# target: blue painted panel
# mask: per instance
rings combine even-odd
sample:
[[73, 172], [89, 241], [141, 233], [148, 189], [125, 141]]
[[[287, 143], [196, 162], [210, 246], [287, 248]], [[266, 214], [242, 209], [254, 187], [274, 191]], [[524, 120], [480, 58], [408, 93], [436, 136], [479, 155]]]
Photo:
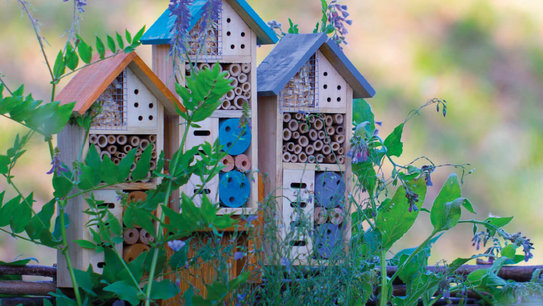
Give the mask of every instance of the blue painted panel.
[[[245, 0], [230, 0], [229, 2], [247, 24], [257, 35], [257, 44], [274, 44], [278, 39], [274, 32], [260, 17]], [[171, 31], [175, 22], [176, 18], [175, 16], [170, 16], [170, 10], [166, 8], [166, 10], [145, 33], [141, 40], [142, 44], [168, 44], [171, 40], [172, 36]], [[201, 17], [203, 7], [208, 0], [195, 0], [190, 9], [192, 18], [190, 23], [189, 30], [196, 24]]]
[[301, 68], [328, 38], [324, 33], [317, 33], [315, 34], [289, 34], [283, 37], [272, 51], [260, 65], [257, 70], [258, 90], [258, 95], [278, 95], [288, 82]]
[[250, 183], [247, 176], [238, 171], [234, 170], [220, 175], [219, 184], [219, 197], [223, 205], [232, 208], [238, 208], [243, 206], [247, 201], [250, 195]]

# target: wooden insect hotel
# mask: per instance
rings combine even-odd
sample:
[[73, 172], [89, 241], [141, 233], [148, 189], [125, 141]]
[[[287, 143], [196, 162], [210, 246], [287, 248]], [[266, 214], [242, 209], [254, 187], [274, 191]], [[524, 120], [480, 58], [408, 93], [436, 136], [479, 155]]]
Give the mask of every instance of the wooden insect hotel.
[[[164, 114], [176, 115], [176, 107], [182, 107], [175, 96], [141, 59], [135, 52], [119, 54], [82, 69], [66, 86], [56, 98], [63, 103], [76, 102], [74, 112], [81, 115], [96, 108], [98, 114], [92, 122], [88, 137], [85, 137], [85, 130], [75, 125], [69, 125], [58, 135], [58, 145], [63, 163], [70, 165], [77, 159], [80, 149], [84, 148], [83, 157], [87, 154], [89, 147], [94, 146], [102, 159], [109, 158], [116, 164], [132, 149], [137, 148], [136, 161], [147, 146], [152, 146], [151, 170], [156, 166], [158, 155], [164, 148]], [[121, 202], [122, 195], [127, 193], [128, 201], [140, 201], [145, 199], [145, 191], [156, 187], [157, 181], [148, 180], [111, 186], [93, 193], [93, 197], [109, 207], [110, 211], [118, 220], [122, 220], [123, 209]], [[70, 200], [66, 208], [70, 222], [67, 232], [69, 241], [81, 239], [92, 240], [90, 231], [87, 225], [90, 216], [83, 212], [88, 209], [88, 202], [80, 196]], [[149, 249], [149, 240], [154, 238], [140, 228], [124, 229], [124, 242], [117, 245], [117, 249], [127, 261], [135, 258], [143, 251]], [[72, 242], [70, 246], [70, 254], [75, 268], [85, 270], [91, 265], [94, 271], [102, 271], [104, 263], [103, 253], [97, 253], [92, 250], [84, 249]], [[72, 287], [64, 256], [58, 255], [58, 287]]]
[[[205, 35], [203, 43], [200, 33], [202, 13], [206, 1], [196, 1], [190, 6], [191, 16], [191, 27], [187, 41], [189, 58], [195, 62], [180, 62], [181, 69], [177, 77], [182, 82], [188, 77], [193, 69], [201, 69], [218, 64], [232, 81], [233, 89], [224, 96], [222, 105], [211, 117], [200, 123], [201, 128], [190, 128], [186, 145], [187, 149], [205, 142], [213, 143], [218, 139], [221, 145], [225, 146], [228, 155], [223, 161], [225, 166], [220, 176], [212, 179], [204, 189], [200, 188], [202, 184], [201, 178], [194, 175], [182, 191], [191, 196], [198, 192], [207, 194], [213, 203], [219, 203], [222, 208], [220, 213], [247, 214], [254, 214], [257, 210], [258, 192], [256, 174], [258, 162], [258, 133], [256, 124], [241, 127], [240, 122], [245, 104], [249, 109], [249, 120], [254, 123], [257, 119], [256, 66], [256, 56], [257, 44], [271, 44], [277, 41], [276, 35], [244, 0], [224, 0], [217, 20], [213, 20]], [[171, 15], [168, 8], [159, 19], [150, 27], [141, 40], [143, 44], [153, 44], [153, 69], [170, 88], [174, 89], [172, 65], [172, 60], [168, 55], [172, 36], [171, 29], [176, 17]], [[176, 126], [171, 125], [168, 129], [181, 129], [169, 132], [173, 134], [182, 134], [186, 126], [182, 124]]]
[[351, 130], [353, 98], [370, 98], [376, 92], [344, 54], [338, 45], [323, 33], [286, 35], [258, 67], [258, 129], [260, 134], [268, 137], [259, 137], [259, 170], [267, 175], [266, 194], [273, 193], [278, 201], [276, 211], [281, 228], [280, 239], [285, 245], [286, 252], [299, 264], [307, 263], [309, 259], [327, 259], [348, 234], [349, 212], [345, 202], [346, 190], [350, 190], [351, 172], [346, 157], [351, 137]]

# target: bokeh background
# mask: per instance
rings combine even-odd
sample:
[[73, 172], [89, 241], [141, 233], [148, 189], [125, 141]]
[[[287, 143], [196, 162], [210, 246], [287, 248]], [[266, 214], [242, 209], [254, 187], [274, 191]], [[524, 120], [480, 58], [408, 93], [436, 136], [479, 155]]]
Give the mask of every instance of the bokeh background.
[[[464, 0], [450, 1], [428, 0], [363, 0], [346, 0], [353, 22], [344, 51], [377, 90], [376, 96], [370, 100], [378, 121], [383, 121], [381, 135], [385, 136], [404, 119], [408, 112], [434, 97], [445, 98], [449, 103], [446, 119], [429, 108], [409, 123], [404, 134], [404, 163], [422, 155], [429, 157], [438, 164], [469, 162], [476, 171], [464, 179], [463, 194], [471, 199], [481, 220], [489, 215], [516, 216], [507, 229], [511, 232], [520, 231], [535, 241], [534, 258], [530, 264], [543, 264], [543, 87], [543, 2], [507, 0]], [[29, 21], [21, 12], [15, 0], [0, 0], [0, 71], [11, 88], [25, 83], [27, 91], [41, 99], [49, 99], [48, 75]], [[84, 38], [94, 42], [94, 36], [127, 29], [134, 33], [143, 25], [150, 26], [167, 6], [168, 0], [91, 0], [81, 18], [80, 29]], [[71, 22], [72, 3], [59, 0], [31, 0], [31, 11], [39, 21], [43, 35], [48, 40], [47, 53], [52, 60], [63, 44]], [[289, 17], [299, 24], [302, 32], [311, 32], [320, 16], [320, 0], [248, 0], [265, 21], [274, 19], [286, 25]], [[16, 182], [27, 192], [34, 191], [38, 201], [44, 202], [52, 192], [50, 177], [44, 173], [50, 168], [46, 146], [40, 138], [34, 138], [28, 153], [18, 165]], [[460, 226], [437, 241], [430, 261], [432, 265], [441, 258], [449, 260], [472, 253], [470, 226]], [[56, 260], [54, 252], [13, 239], [0, 232], [0, 260], [12, 260], [18, 256], [39, 258], [41, 264], [53, 264]], [[432, 229], [428, 216], [421, 216], [415, 226], [397, 248], [412, 247], [421, 242]], [[0, 118], [0, 151], [4, 152], [12, 144], [16, 133], [25, 132], [22, 127]], [[453, 169], [442, 168], [434, 173], [434, 188], [429, 192], [425, 206], [430, 207], [439, 187]], [[151, 57], [150, 46], [142, 46], [137, 51], [149, 64]], [[259, 62], [263, 59], [272, 47], [260, 47]], [[466, 212], [463, 218], [472, 218]]]

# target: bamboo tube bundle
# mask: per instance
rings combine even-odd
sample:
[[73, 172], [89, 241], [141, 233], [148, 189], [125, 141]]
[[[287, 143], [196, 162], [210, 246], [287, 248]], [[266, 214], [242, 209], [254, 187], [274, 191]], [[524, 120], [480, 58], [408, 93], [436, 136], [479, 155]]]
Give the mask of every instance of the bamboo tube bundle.
[[93, 144], [97, 144], [97, 142], [98, 136], [94, 134], [90, 134], [92, 135], [89, 135], [89, 143]]
[[298, 158], [297, 155], [293, 154], [292, 154], [290, 158], [290, 162], [292, 163], [296, 163], [298, 162]]
[[283, 121], [284, 123], [288, 123], [292, 118], [290, 113], [284, 113], [283, 116]]
[[247, 74], [243, 73], [240, 73], [237, 77], [238, 80], [240, 84], [246, 83], [248, 81], [248, 77]]
[[241, 71], [246, 74], [250, 73], [251, 69], [251, 65], [248, 63], [245, 63], [241, 64]]
[[305, 153], [309, 156], [313, 155], [315, 152], [314, 146], [313, 145], [309, 145], [305, 147]]
[[106, 150], [113, 156], [117, 151], [117, 146], [113, 145], [110, 145], [106, 147]]
[[138, 147], [140, 144], [140, 138], [137, 136], [130, 136], [129, 138], [129, 142], [132, 147]]
[[333, 116], [328, 114], [324, 116], [324, 122], [326, 126], [332, 126], [334, 121]]
[[157, 153], [156, 150], [154, 150], [151, 155], [153, 161], [154, 159], [156, 162], [158, 155]]
[[243, 109], [243, 105], [248, 102], [244, 97], [240, 96], [237, 96], [234, 101], [234, 105], [235, 105], [237, 109]]
[[225, 110], [226, 110], [230, 109], [231, 105], [232, 105], [230, 100], [224, 100], [220, 107], [220, 109]]
[[[339, 143], [339, 144], [343, 144], [345, 141], [345, 136], [343, 135], [337, 134], [339, 135], [334, 135], [332, 138], [333, 141]], [[337, 132], [337, 129], [336, 130]]]
[[126, 154], [122, 152], [118, 151], [113, 155], [117, 158], [121, 159], [122, 160], [125, 156], [126, 158]]
[[342, 125], [344, 121], [344, 114], [335, 114], [334, 117], [334, 124], [338, 125]]
[[319, 118], [315, 120], [313, 124], [313, 128], [316, 130], [322, 130], [324, 126], [324, 123], [322, 119]]
[[333, 136], [335, 134], [336, 130], [333, 126], [330, 126], [326, 128], [326, 132], [328, 136]]
[[98, 135], [97, 138], [96, 144], [101, 148], [105, 148], [107, 146], [108, 142], [107, 137], [104, 135]]
[[290, 162], [291, 158], [291, 154], [288, 152], [283, 152], [282, 158], [283, 156], [283, 162]]
[[308, 136], [311, 141], [315, 141], [318, 140], [318, 133], [317, 131], [312, 129], [312, 130], [309, 131]]
[[226, 93], [225, 98], [225, 99], [230, 101], [234, 100], [235, 96], [234, 90], [230, 90], [230, 91]]
[[337, 126], [336, 129], [336, 133], [339, 135], [344, 135], [345, 133], [344, 127], [342, 126]]
[[243, 92], [242, 96], [245, 98], [249, 101], [250, 101], [251, 97], [251, 93], [249, 92]]
[[344, 155], [341, 155], [337, 157], [337, 162], [340, 164], [345, 164], [345, 159]]
[[344, 153], [344, 148], [342, 147], [340, 147], [337, 152], [338, 154], [343, 155]]
[[146, 245], [149, 245], [155, 241], [155, 237], [153, 236], [148, 232], [144, 229], [141, 229], [140, 231], [140, 235], [139, 237], [141, 242]]
[[317, 163], [323, 163], [324, 161], [324, 155], [322, 154], [317, 154], [315, 158], [316, 158]]
[[251, 170], [251, 164], [250, 160], [248, 156], [244, 154], [240, 154], [235, 157], [235, 166], [237, 170], [243, 173]]
[[303, 163], [307, 162], [307, 155], [303, 152], [301, 152], [298, 157], [298, 161], [301, 163]]
[[150, 163], [150, 169], [151, 171], [156, 169], [156, 162], [153, 160], [151, 160]]
[[292, 133], [290, 129], [286, 128], [284, 129], [283, 130], [283, 141], [287, 141], [291, 139], [292, 135]]
[[295, 145], [294, 149], [294, 153], [296, 154], [300, 154], [301, 153], [303, 149], [302, 146], [299, 145]]
[[126, 154], [130, 152], [133, 148], [131, 145], [126, 145], [124, 146], [123, 147], [123, 152]]
[[223, 68], [221, 64], [219, 63], [215, 63], [212, 65], [212, 69], [216, 69], [215, 68], [217, 65], [219, 69], [219, 72], [223, 72]]
[[236, 78], [241, 72], [241, 65], [239, 64], [230, 64], [227, 69], [231, 76], [235, 76]]
[[225, 167], [220, 171], [227, 172], [229, 172], [233, 170], [235, 166], [235, 162], [233, 157], [231, 155], [227, 155], [221, 160], [221, 164]]
[[288, 127], [292, 132], [293, 130], [293, 132], [298, 130], [299, 125], [297, 120], [295, 119], [291, 119], [288, 123]]
[[118, 158], [114, 157], [113, 156], [112, 161], [115, 165], [119, 165], [121, 160]]
[[230, 79], [231, 81], [230, 86], [232, 86], [234, 88], [238, 88], [239, 83], [238, 79], [234, 76], [231, 76]]
[[325, 140], [326, 138], [326, 132], [322, 130], [320, 131], [318, 131], [318, 139], [321, 140]]
[[294, 152], [295, 146], [295, 144], [291, 142], [287, 144], [287, 147], [288, 151]]
[[153, 134], [151, 135], [149, 135], [149, 141], [150, 141], [154, 144], [155, 144], [157, 139], [157, 135]]
[[308, 124], [304, 122], [304, 123], [299, 124], [299, 132], [302, 133], [308, 133], [309, 131], [309, 126]]
[[207, 63], [199, 63], [198, 65], [198, 69], [201, 70], [207, 69], [210, 70], [211, 68], [209, 64]]
[[322, 149], [322, 153], [326, 155], [330, 154], [332, 151], [331, 147], [329, 147], [331, 146], [327, 144], [323, 146]]
[[294, 131], [292, 134], [292, 138], [295, 140], [298, 140], [300, 137], [300, 133], [298, 131]]
[[332, 151], [337, 152], [340, 148], [340, 144], [336, 142], [332, 142], [330, 145], [332, 149]]
[[304, 120], [304, 116], [303, 114], [298, 112], [299, 113], [295, 113], [295, 116], [294, 114], [296, 120], [300, 121]]
[[285, 143], [282, 147], [282, 151], [285, 152], [289, 151], [288, 150], [288, 147]]
[[127, 136], [125, 135], [117, 135], [116, 138], [116, 144], [121, 146], [126, 144], [128, 140]]
[[241, 83], [241, 87], [244, 93], [250, 92], [251, 90], [251, 84], [247, 82], [242, 84]]
[[239, 97], [243, 95], [243, 92], [241, 88], [240, 87], [236, 87], [234, 90], [234, 92], [237, 98], [238, 97]]
[[302, 147], [304, 148], [308, 146], [309, 145], [309, 141], [307, 137], [305, 136], [301, 136], [298, 140], [298, 144]]
[[107, 138], [107, 143], [110, 144], [115, 144], [116, 142], [116, 137], [113, 135], [108, 135]]
[[131, 228], [129, 229], [125, 229], [123, 235], [125, 245], [126, 244], [132, 245], [137, 243], [140, 237], [140, 233], [138, 229], [136, 228]]
[[331, 164], [336, 162], [336, 156], [334, 154], [330, 154], [326, 156], [324, 160], [325, 163]]
[[323, 149], [324, 143], [320, 140], [314, 142], [314, 147], [315, 151], [321, 151]]

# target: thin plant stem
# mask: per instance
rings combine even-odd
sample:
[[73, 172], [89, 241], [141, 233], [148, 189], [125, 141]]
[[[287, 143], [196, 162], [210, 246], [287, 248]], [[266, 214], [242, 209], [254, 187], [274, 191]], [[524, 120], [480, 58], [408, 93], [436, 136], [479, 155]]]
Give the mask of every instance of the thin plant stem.
[[64, 202], [64, 206], [60, 201], [59, 204], [59, 213], [61, 230], [64, 247], [62, 250], [62, 254], [64, 255], [69, 271], [73, 286], [77, 304], [81, 306], [82, 304], [81, 298], [79, 290], [79, 286], [76, 278], [74, 270], [69, 253], [69, 248], [67, 236], [66, 231], [64, 211], [64, 208], [66, 200], [61, 200]]
[[381, 285], [380, 302], [380, 306], [386, 306], [388, 303], [388, 286], [387, 273], [386, 254], [386, 250], [382, 249], [380, 254], [381, 276]]
[[[159, 248], [155, 248], [153, 252], [151, 267], [149, 274], [149, 279], [147, 287], [146, 296], [145, 306], [150, 306], [150, 298], [152, 290], [153, 281], [156, 270], [159, 252]], [[162, 225], [164, 222], [166, 216], [165, 215], [164, 209], [161, 214], [160, 221], [157, 232], [157, 242], [160, 242], [162, 239]], [[190, 118], [187, 122], [187, 127], [184, 131], [183, 137], [179, 148], [183, 151], [187, 138], [189, 129], [191, 122]], [[164, 205], [168, 205], [170, 196], [171, 195], [173, 182], [170, 179], [167, 189], [164, 201]], [[173, 175], [175, 174], [178, 166], [182, 151], [177, 154], [173, 169], [171, 169], [170, 174]]]
[[2, 74], [0, 74], [0, 83], [2, 83], [8, 92], [12, 95], [13, 95], [13, 92], [12, 91], [3, 79], [2, 76]]

